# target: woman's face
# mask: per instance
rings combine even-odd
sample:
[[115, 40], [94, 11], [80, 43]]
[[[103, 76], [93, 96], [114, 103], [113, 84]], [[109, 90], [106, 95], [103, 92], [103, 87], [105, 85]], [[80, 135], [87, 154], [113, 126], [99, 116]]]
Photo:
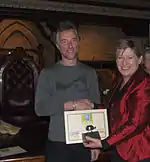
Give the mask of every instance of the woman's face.
[[125, 80], [125, 78], [128, 79], [135, 73], [138, 68], [140, 63], [141, 63], [142, 57], [141, 55], [141, 57], [137, 57], [133, 50], [131, 48], [127, 48], [124, 50], [125, 49], [121, 49], [119, 50], [117, 55], [116, 58], [117, 67], [119, 71], [122, 75]]

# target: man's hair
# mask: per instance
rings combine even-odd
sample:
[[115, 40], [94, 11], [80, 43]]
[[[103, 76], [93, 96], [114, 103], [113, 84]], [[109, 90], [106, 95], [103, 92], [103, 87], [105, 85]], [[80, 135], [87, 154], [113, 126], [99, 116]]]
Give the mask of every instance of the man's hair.
[[64, 31], [67, 30], [72, 30], [70, 29], [74, 30], [74, 31], [76, 34], [78, 38], [80, 38], [79, 35], [78, 29], [77, 26], [76, 26], [71, 22], [67, 20], [68, 21], [64, 21], [60, 22], [56, 32], [56, 37], [55, 35], [56, 44], [58, 41], [59, 33]]

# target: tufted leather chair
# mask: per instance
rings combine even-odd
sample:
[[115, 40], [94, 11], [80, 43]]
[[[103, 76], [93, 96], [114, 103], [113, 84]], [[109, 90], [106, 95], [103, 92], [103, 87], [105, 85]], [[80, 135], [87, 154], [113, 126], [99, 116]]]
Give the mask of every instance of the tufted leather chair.
[[46, 121], [36, 116], [34, 110], [34, 98], [36, 83], [38, 76], [39, 71], [36, 65], [30, 56], [29, 58], [23, 49], [21, 48], [17, 48], [10, 56], [5, 65], [2, 75], [2, 113], [2, 119], [17, 126], [24, 127], [40, 124]]

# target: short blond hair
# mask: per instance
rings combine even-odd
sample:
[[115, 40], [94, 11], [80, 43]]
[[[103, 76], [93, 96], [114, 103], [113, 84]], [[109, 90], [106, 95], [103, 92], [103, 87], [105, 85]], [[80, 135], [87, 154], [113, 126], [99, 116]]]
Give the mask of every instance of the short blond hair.
[[119, 40], [119, 41], [116, 52], [116, 56], [118, 56], [120, 50], [123, 50], [124, 51], [128, 48], [132, 49], [136, 55], [138, 57], [142, 56], [142, 52], [141, 49], [135, 40], [131, 39], [123, 39]]

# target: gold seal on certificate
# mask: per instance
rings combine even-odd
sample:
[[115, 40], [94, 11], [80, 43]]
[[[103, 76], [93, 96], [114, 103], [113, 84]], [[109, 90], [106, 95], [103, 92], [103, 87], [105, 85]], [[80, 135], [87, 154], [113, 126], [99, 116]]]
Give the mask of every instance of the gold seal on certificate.
[[88, 135], [97, 138], [105, 139], [109, 134], [108, 128], [107, 111], [106, 109], [97, 109], [95, 110], [90, 110], [72, 111], [65, 111], [64, 114], [65, 126], [66, 144], [81, 143], [82, 143], [85, 135]]

